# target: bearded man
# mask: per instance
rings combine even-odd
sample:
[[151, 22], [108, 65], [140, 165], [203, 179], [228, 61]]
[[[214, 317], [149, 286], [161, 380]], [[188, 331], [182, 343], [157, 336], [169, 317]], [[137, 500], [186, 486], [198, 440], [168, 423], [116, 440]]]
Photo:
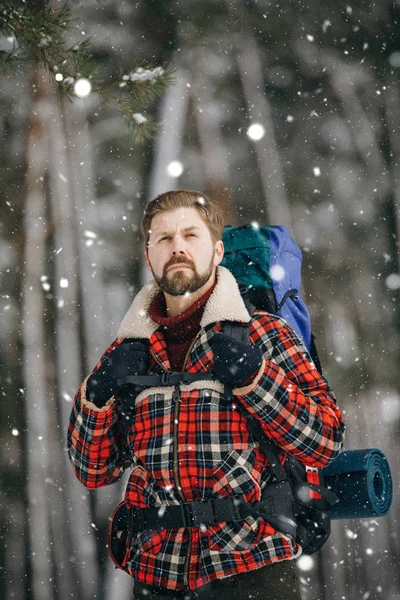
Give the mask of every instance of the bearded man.
[[[302, 551], [295, 538], [252, 510], [263, 502], [274, 485], [274, 468], [250, 431], [244, 410], [251, 415], [278, 448], [282, 465], [289, 454], [308, 466], [322, 468], [335, 458], [343, 445], [344, 421], [326, 380], [319, 374], [300, 339], [284, 320], [261, 310], [249, 314], [236, 281], [230, 271], [220, 265], [224, 254], [222, 217], [215, 203], [202, 193], [191, 190], [175, 190], [159, 195], [148, 204], [142, 222], [146, 263], [154, 279], [139, 291], [121, 324], [115, 340], [80, 387], [74, 401], [68, 433], [69, 456], [76, 476], [87, 488], [98, 488], [116, 482], [126, 470], [129, 475], [123, 502], [129, 523], [118, 532], [124, 548], [115, 563], [135, 579], [134, 597], [221, 600], [257, 598], [265, 600], [297, 600], [301, 598], [293, 561]], [[222, 322], [249, 323], [250, 338], [245, 344], [221, 332]], [[163, 374], [167, 386], [122, 386], [125, 380]], [[203, 374], [202, 380], [168, 383], [170, 373]]]

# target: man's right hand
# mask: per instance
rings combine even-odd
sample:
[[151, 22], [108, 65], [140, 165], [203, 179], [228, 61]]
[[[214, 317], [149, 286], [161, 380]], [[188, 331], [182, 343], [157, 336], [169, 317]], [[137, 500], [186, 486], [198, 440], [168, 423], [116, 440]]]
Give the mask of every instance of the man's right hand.
[[143, 375], [147, 375], [149, 357], [148, 352], [148, 343], [136, 341], [130, 342], [123, 342], [109, 354], [105, 356], [99, 369], [88, 378], [86, 390], [86, 399], [100, 408], [114, 395], [118, 388], [117, 381], [127, 376]]

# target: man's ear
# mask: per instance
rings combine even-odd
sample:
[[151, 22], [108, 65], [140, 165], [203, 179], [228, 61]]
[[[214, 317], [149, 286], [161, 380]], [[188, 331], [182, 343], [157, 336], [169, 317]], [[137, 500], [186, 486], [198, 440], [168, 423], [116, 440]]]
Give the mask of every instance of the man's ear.
[[151, 271], [150, 264], [149, 262], [147, 250], [146, 251], [145, 249], [144, 254], [146, 265], [149, 271]]
[[218, 240], [215, 245], [214, 258], [214, 267], [218, 266], [221, 262], [224, 256], [224, 246], [222, 240]]

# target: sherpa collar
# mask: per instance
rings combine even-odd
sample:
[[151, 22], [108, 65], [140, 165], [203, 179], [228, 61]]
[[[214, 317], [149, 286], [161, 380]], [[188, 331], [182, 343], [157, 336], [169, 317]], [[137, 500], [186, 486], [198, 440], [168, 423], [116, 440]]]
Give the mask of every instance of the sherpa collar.
[[[229, 270], [219, 265], [216, 272], [217, 283], [205, 306], [200, 325], [203, 328], [212, 323], [225, 320], [244, 322], [249, 322], [250, 316], [242, 299], [237, 282]], [[153, 279], [142, 288], [136, 296], [122, 321], [117, 333], [117, 338], [149, 338], [160, 327], [147, 315], [150, 305], [159, 288]]]

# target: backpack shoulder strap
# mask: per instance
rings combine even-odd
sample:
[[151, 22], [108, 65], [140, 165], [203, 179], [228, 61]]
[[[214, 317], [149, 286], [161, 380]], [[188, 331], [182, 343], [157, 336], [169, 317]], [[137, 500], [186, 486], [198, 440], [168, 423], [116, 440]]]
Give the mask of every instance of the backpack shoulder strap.
[[[257, 420], [246, 412], [242, 407], [237, 407], [246, 418], [248, 426], [254, 438], [260, 445], [267, 457], [277, 481], [283, 481], [288, 478], [280, 462], [277, 447], [263, 432], [261, 427]], [[241, 323], [229, 321], [222, 322], [222, 333], [230, 336], [238, 341], [248, 343], [250, 335], [250, 323]], [[255, 307], [249, 300], [247, 288], [239, 283], [239, 288], [243, 300], [251, 317], [255, 311]], [[225, 395], [230, 398], [232, 397], [232, 387], [225, 385]]]
[[[250, 334], [250, 323], [241, 323], [233, 321], [222, 321], [222, 334], [228, 335], [241, 342], [248, 343]], [[241, 294], [242, 299], [251, 317], [252, 316], [256, 308], [250, 301], [248, 293], [248, 289], [243, 285], [239, 283], [239, 290]]]

